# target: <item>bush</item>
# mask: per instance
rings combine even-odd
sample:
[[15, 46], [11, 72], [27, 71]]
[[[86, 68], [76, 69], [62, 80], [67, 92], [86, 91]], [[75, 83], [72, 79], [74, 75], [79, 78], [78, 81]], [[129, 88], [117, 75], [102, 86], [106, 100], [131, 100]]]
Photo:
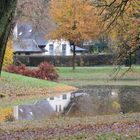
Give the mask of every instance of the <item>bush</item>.
[[12, 118], [13, 111], [12, 108], [3, 108], [5, 109], [0, 109], [0, 123], [5, 121], [10, 121], [12, 119], [9, 120], [9, 118]]
[[22, 64], [21, 66], [9, 65], [6, 67], [5, 71], [13, 73], [20, 74], [24, 75], [24, 73], [26, 70], [26, 66]]
[[10, 65], [6, 67], [5, 71], [13, 73], [20, 74], [22, 75], [36, 78], [48, 80], [55, 81], [58, 79], [58, 75], [56, 70], [53, 65], [52, 65], [47, 62], [43, 62], [39, 64], [37, 68], [38, 69], [32, 69], [32, 70], [26, 67], [25, 65], [21, 64], [20, 66]]
[[50, 80], [54, 81], [54, 80], [58, 79], [58, 75], [56, 69], [53, 68], [55, 67], [47, 62], [42, 62], [39, 66], [38, 64], [38, 69], [36, 71], [36, 78], [38, 78]]

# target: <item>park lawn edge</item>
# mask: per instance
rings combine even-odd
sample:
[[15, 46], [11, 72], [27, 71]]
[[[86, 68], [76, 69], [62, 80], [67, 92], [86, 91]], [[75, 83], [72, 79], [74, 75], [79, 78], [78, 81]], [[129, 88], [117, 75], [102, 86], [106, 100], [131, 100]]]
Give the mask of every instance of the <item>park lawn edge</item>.
[[[39, 100], [47, 98], [51, 96], [58, 96], [61, 94], [66, 94], [74, 91], [78, 89], [72, 86], [68, 86], [68, 85], [50, 81], [34, 78], [21, 75], [2, 71], [2, 75], [0, 79], [0, 85], [3, 86], [3, 90], [0, 91], [0, 95], [4, 95], [4, 98], [1, 98], [0, 101], [0, 108], [3, 108], [12, 107], [16, 105], [23, 104], [29, 104], [34, 102], [37, 100]], [[14, 89], [9, 89], [9, 88], [13, 88]], [[7, 87], [8, 84], [8, 89]], [[25, 91], [25, 95], [24, 93]]]

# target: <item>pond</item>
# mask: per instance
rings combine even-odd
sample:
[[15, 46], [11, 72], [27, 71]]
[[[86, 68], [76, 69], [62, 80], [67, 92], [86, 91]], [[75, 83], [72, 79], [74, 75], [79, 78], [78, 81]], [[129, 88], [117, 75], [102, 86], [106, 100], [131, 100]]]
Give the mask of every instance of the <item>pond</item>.
[[77, 91], [72, 93], [68, 93], [53, 97], [47, 98], [43, 100], [37, 101], [35, 103], [27, 105], [21, 105], [14, 107], [14, 115], [15, 119], [20, 120], [28, 120], [39, 119], [49, 117], [53, 115], [57, 115], [78, 116], [91, 116], [100, 115], [117, 114], [122, 113], [120, 114], [135, 112], [140, 112], [140, 87], [120, 86], [93, 86], [91, 87], [83, 87]]

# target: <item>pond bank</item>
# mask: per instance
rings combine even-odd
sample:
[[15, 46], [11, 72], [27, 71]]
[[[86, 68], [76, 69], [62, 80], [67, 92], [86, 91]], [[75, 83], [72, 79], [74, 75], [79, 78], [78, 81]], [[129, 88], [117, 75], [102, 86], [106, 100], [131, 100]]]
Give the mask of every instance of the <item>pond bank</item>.
[[58, 83], [45, 80], [38, 79], [24, 76], [10, 73], [4, 72], [2, 72], [2, 76], [0, 79], [0, 100], [0, 108], [8, 107], [12, 106], [29, 102], [32, 102], [36, 100], [41, 99], [54, 95], [70, 92], [77, 90], [77, 88], [63, 84]]

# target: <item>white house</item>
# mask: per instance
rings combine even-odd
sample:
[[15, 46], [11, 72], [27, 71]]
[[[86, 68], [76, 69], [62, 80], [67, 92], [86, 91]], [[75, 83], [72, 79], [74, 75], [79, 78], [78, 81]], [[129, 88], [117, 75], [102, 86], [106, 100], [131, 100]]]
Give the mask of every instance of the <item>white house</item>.
[[[46, 52], [45, 51], [45, 55], [54, 55], [61, 56], [59, 55], [64, 56], [69, 56], [73, 55], [73, 46], [71, 46], [69, 41], [66, 41], [62, 39], [60, 40], [54, 40], [54, 41], [52, 40], [48, 41], [46, 45], [45, 50], [49, 50]], [[77, 55], [81, 55], [82, 53], [86, 53], [87, 51], [86, 49], [78, 47], [77, 45], [75, 48], [75, 51]]]
[[[60, 40], [46, 40], [44, 34], [40, 32], [36, 32], [32, 27], [32, 25], [28, 24], [17, 24], [14, 29], [14, 34], [13, 32], [14, 37], [13, 42], [14, 40], [14, 54], [18, 54], [18, 55], [22, 54], [33, 55], [38, 55], [36, 54], [42, 55], [59, 56], [69, 56], [73, 55], [73, 46], [70, 45], [69, 41], [66, 41], [62, 39]], [[87, 49], [86, 49], [76, 46], [75, 51], [77, 55], [79, 55], [87, 52]]]
[[47, 42], [45, 49], [49, 51], [45, 52], [45, 55], [68, 55], [66, 56], [72, 55], [71, 47], [69, 42], [64, 40], [56, 41], [58, 40], [52, 41], [51, 40]]

